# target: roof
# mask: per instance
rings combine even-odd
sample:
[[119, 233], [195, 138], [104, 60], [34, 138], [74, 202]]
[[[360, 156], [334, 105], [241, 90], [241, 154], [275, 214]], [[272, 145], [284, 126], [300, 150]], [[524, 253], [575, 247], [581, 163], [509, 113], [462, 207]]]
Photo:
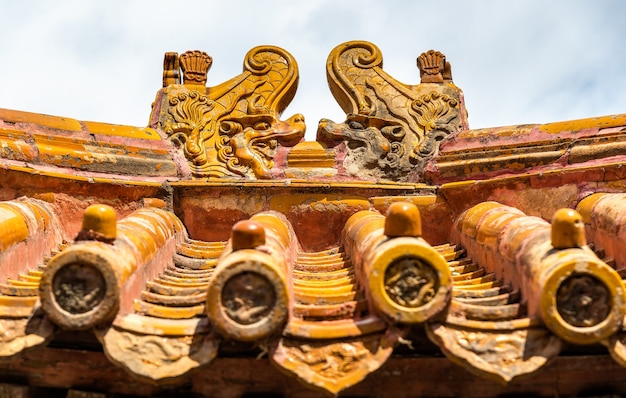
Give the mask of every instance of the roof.
[[[595, 385], [592, 377], [559, 385], [550, 372], [569, 374], [575, 365], [563, 353], [593, 353], [593, 357], [573, 356], [617, 372], [626, 362], [623, 340], [626, 307], [623, 221], [626, 217], [622, 138], [626, 116], [620, 115], [538, 125], [470, 130], [463, 95], [453, 82], [451, 68], [444, 55], [431, 50], [417, 57], [422, 80], [417, 86], [400, 83], [383, 71], [381, 50], [369, 42], [348, 42], [335, 47], [327, 61], [328, 86], [346, 114], [346, 122], [320, 121], [315, 142], [302, 141], [306, 127], [302, 114], [281, 120], [281, 114], [296, 93], [298, 65], [286, 50], [270, 46], [255, 47], [246, 54], [242, 73], [216, 87], [205, 86], [211, 58], [203, 52], [165, 53], [163, 87], [158, 91], [147, 128], [90, 122], [11, 110], [0, 110], [0, 200], [0, 322], [6, 332], [0, 336], [0, 374], [16, 384], [143, 395], [178, 389], [204, 396], [216, 395], [216, 386], [234, 396], [260, 392], [297, 393], [292, 381], [299, 380], [307, 391], [369, 395], [408, 369], [426, 373], [428, 367], [450, 371], [458, 365], [481, 378], [498, 381], [478, 396], [504, 392], [554, 394], [554, 388], [576, 394]], [[48, 373], [36, 380], [32, 361], [66, 369], [63, 379]], [[427, 395], [458, 395], [458, 390], [412, 380]], [[593, 378], [622, 390], [623, 379], [608, 372]], [[479, 386], [480, 380], [459, 376], [466, 386]], [[530, 374], [543, 381], [535, 385], [524, 381]]]

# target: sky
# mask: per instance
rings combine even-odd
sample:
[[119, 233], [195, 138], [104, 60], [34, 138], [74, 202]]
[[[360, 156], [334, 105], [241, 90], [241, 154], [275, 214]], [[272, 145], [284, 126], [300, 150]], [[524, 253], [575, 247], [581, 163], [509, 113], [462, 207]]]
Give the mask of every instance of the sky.
[[0, 107], [101, 122], [139, 126], [147, 126], [152, 101], [162, 84], [163, 53], [202, 49], [214, 58], [207, 85], [214, 86], [240, 74], [246, 52], [257, 45], [276, 45], [289, 51], [299, 63], [300, 83], [294, 99], [282, 115], [285, 119], [295, 113], [305, 114], [308, 140], [313, 140], [321, 117], [341, 122], [346, 118], [327, 87], [325, 63], [331, 49], [349, 40], [368, 40], [380, 47], [386, 72], [404, 84], [419, 84], [416, 56], [431, 49], [443, 52], [451, 63], [454, 82], [464, 91], [471, 129], [548, 122], [626, 113], [626, 0], [456, 0], [424, 1], [378, 0], [193, 1], [129, 0], [86, 1], [0, 0], [2, 27], [0, 38]]

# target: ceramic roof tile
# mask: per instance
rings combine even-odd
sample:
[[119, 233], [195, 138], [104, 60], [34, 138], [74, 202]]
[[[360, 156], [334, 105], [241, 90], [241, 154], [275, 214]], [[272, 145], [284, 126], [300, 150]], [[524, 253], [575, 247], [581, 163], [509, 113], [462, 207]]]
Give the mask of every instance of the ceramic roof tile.
[[53, 328], [48, 320], [36, 311], [39, 284], [42, 274], [46, 267], [50, 256], [64, 247], [60, 221], [56, 209], [44, 201], [27, 198], [20, 199], [0, 203], [0, 229], [2, 248], [0, 255], [0, 321], [5, 332], [0, 340], [0, 356], [7, 357], [19, 354], [22, 350], [45, 343], [53, 336]]
[[[331, 92], [347, 115], [344, 123], [320, 120], [317, 142], [302, 142], [305, 126], [303, 115], [280, 119], [297, 88], [298, 70], [294, 57], [279, 47], [259, 46], [244, 55], [244, 71], [224, 83], [206, 86], [211, 57], [200, 51], [165, 54], [163, 80], [147, 128], [124, 126], [0, 109], [0, 344], [0, 377], [79, 392], [77, 385], [114, 394], [148, 395], [171, 391], [202, 396], [272, 392], [300, 394], [378, 394], [384, 387], [400, 396], [429, 390], [443, 396], [473, 385], [472, 394], [536, 391], [521, 377], [529, 375], [565, 392], [590, 385], [584, 377], [575, 378], [576, 348], [595, 353], [583, 359], [607, 370], [593, 375], [624, 393], [619, 368], [626, 365], [623, 230], [626, 171], [623, 154], [624, 115], [533, 125], [474, 130], [468, 127], [463, 93], [452, 82], [450, 64], [442, 53], [431, 50], [418, 56], [420, 84], [402, 84], [383, 70], [381, 50], [370, 42], [354, 41], [337, 46], [328, 56], [327, 71]], [[451, 363], [506, 385], [493, 386], [458, 371]], [[594, 348], [606, 345], [612, 358]], [[448, 375], [445, 384], [436, 372]]]

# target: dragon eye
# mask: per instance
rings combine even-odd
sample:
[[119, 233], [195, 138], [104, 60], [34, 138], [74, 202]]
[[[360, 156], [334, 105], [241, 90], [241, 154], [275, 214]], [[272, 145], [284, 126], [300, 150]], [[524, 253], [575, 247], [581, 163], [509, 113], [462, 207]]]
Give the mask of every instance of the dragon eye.
[[228, 134], [236, 134], [241, 129], [241, 125], [237, 123], [230, 121], [224, 121], [220, 123], [220, 125], [219, 129], [221, 133]]
[[259, 122], [255, 124], [254, 123], [253, 129], [256, 130], [266, 130], [270, 128], [270, 124], [266, 122]]
[[354, 129], [363, 129], [365, 128], [363, 124], [359, 122], [355, 121], [349, 121], [348, 124], [349, 128]]

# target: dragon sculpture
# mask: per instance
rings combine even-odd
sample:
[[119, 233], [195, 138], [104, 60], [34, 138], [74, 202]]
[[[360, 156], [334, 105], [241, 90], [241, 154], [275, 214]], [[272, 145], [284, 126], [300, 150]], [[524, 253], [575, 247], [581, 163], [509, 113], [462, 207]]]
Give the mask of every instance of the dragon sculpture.
[[421, 84], [411, 86], [399, 82], [382, 70], [382, 56], [378, 47], [371, 43], [363, 41], [352, 41], [337, 46], [330, 54], [327, 61], [327, 76], [330, 88], [336, 100], [347, 115], [347, 120], [342, 124], [323, 119], [318, 126], [317, 139], [343, 154], [343, 167], [348, 175], [364, 178], [403, 181], [418, 181], [425, 162], [437, 154], [440, 141], [453, 132], [467, 126], [467, 117], [464, 112], [462, 92], [452, 82], [450, 67], [442, 53], [431, 50], [420, 55], [417, 60], [421, 75]]
[[[206, 87], [206, 77], [212, 62], [212, 58], [202, 51], [189, 51], [179, 56], [175, 53], [166, 53], [164, 63], [164, 87], [157, 95], [151, 118], [151, 125], [162, 129], [170, 140], [178, 144], [188, 161], [191, 173], [195, 178], [232, 178], [265, 179], [272, 177], [270, 170], [274, 167], [274, 157], [281, 145], [292, 146], [303, 139], [306, 128], [303, 115], [297, 114], [284, 121], [279, 118], [282, 112], [293, 98], [298, 84], [298, 67], [293, 57], [283, 49], [271, 46], [258, 46], [249, 51], [244, 60], [244, 69], [241, 74], [215, 87]], [[183, 73], [183, 84], [180, 84], [180, 68]]]

